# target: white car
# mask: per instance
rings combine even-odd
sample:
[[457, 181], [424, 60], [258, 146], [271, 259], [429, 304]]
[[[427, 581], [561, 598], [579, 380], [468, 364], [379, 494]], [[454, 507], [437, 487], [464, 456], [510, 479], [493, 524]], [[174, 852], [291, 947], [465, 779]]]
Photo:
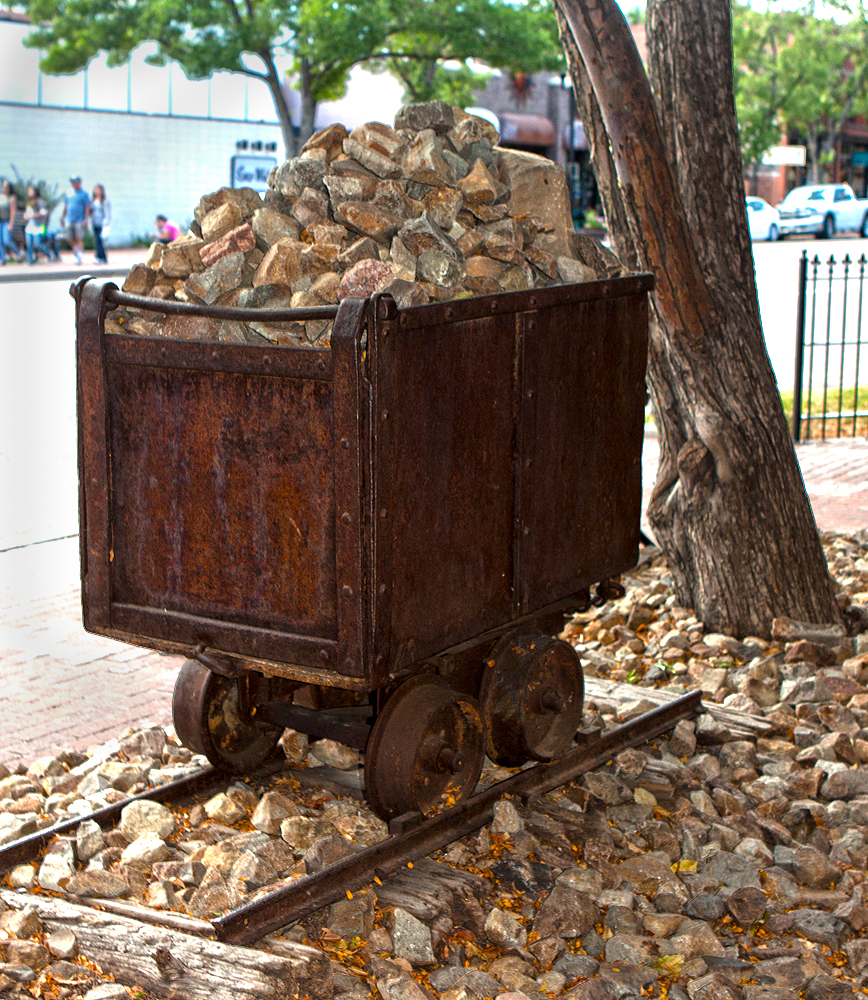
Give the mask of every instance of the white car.
[[746, 205], [750, 237], [753, 240], [764, 240], [777, 241], [781, 232], [780, 220], [778, 210], [761, 198], [751, 196], [746, 198]]
[[778, 206], [780, 217], [780, 229], [781, 233], [814, 234], [819, 238], [832, 238], [838, 232], [855, 232], [864, 238], [868, 238], [868, 200], [857, 198], [849, 184], [806, 185], [793, 189]]

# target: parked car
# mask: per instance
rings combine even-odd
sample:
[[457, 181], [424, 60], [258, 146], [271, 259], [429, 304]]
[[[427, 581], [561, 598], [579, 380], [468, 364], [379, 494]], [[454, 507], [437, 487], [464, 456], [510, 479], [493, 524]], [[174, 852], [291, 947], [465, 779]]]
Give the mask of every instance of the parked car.
[[831, 238], [837, 232], [856, 232], [864, 238], [868, 238], [868, 200], [857, 199], [849, 184], [833, 184], [829, 185], [811, 185], [794, 188], [778, 206], [780, 221], [780, 232], [784, 234], [796, 233], [803, 234], [813, 233], [819, 238]]
[[760, 197], [746, 197], [746, 205], [750, 237], [753, 240], [764, 240], [775, 241], [779, 238], [781, 231], [778, 210]]

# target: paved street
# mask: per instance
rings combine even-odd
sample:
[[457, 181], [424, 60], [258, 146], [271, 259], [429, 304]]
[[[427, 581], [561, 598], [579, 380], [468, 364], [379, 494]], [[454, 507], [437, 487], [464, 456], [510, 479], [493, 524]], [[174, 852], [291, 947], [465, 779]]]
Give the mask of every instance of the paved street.
[[[66, 266], [33, 267], [26, 281], [16, 280], [11, 266], [0, 270], [0, 302], [6, 314], [0, 363], [0, 484], [0, 762], [13, 766], [62, 747], [82, 749], [108, 740], [129, 725], [170, 722], [171, 693], [180, 660], [84, 633], [79, 609], [75, 454], [74, 377], [72, 304], [68, 296], [69, 278], [97, 269]], [[868, 439], [799, 444], [797, 453], [819, 528], [850, 531], [868, 527]], [[642, 472], [647, 496], [655, 476], [658, 452], [655, 437], [646, 438]], [[124, 271], [141, 252], [110, 255]], [[792, 255], [788, 244], [763, 247], [765, 262], [781, 245], [788, 260]]]

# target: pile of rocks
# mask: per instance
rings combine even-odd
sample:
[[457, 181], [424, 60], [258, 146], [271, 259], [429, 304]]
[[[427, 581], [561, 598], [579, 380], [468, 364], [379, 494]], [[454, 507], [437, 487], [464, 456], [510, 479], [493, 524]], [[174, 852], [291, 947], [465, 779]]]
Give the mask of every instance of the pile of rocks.
[[[868, 532], [855, 537], [826, 535], [823, 542], [851, 621], [864, 623], [856, 635], [779, 620], [772, 642], [713, 634], [676, 602], [665, 563], [658, 557], [629, 576], [625, 598], [572, 620], [566, 630], [590, 670], [585, 723], [614, 724], [692, 686], [704, 689], [711, 711], [650, 745], [621, 752], [605, 767], [528, 805], [506, 798], [496, 805], [494, 823], [387, 881], [356, 892], [259, 945], [279, 955], [294, 943], [309, 943], [330, 957], [326, 996], [396, 1000], [557, 997], [584, 1000], [653, 996], [681, 1000], [842, 1000], [868, 988], [868, 647], [863, 604], [868, 600]], [[11, 885], [92, 897], [139, 900], [164, 912], [207, 917], [384, 837], [385, 828], [352, 793], [358, 754], [339, 745], [287, 732], [282, 742], [294, 777], [233, 782], [184, 810], [144, 802], [126, 807], [117, 829], [105, 831], [85, 820], [72, 838], [57, 840], [38, 864], [14, 868]], [[160, 729], [144, 729], [88, 755], [62, 754], [0, 779], [0, 840], [4, 841], [171, 778], [200, 763]], [[69, 937], [55, 941], [12, 909], [0, 918], [0, 987], [11, 991], [82, 961]], [[504, 772], [487, 767], [483, 780], [496, 781]], [[720, 722], [737, 711], [741, 726]]]
[[[338, 124], [314, 134], [298, 156], [272, 171], [264, 199], [251, 189], [223, 188], [200, 199], [189, 233], [167, 246], [154, 243], [144, 264], [134, 266], [123, 285], [126, 292], [162, 299], [225, 306], [277, 309], [332, 305], [349, 296], [364, 297], [385, 290], [402, 306], [620, 275], [620, 262], [595, 240], [574, 234], [565, 177], [560, 166], [533, 154], [499, 148], [497, 131], [487, 122], [441, 102], [402, 107], [392, 127], [372, 121], [349, 132]], [[217, 322], [203, 317], [171, 316], [125, 309], [110, 314], [106, 329], [150, 336], [326, 347], [331, 326], [328, 318], [284, 323]]]

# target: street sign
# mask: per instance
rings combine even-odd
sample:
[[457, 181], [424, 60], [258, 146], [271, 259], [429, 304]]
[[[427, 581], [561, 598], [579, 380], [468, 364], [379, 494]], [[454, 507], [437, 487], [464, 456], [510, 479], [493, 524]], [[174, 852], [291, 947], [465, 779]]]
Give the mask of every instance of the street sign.
[[234, 155], [231, 161], [231, 184], [232, 188], [249, 187], [261, 193], [267, 190], [267, 183], [270, 170], [277, 165], [276, 157]]
[[806, 162], [806, 150], [804, 146], [793, 145], [795, 146], [778, 146], [772, 147], [762, 156], [762, 165], [785, 166], [804, 166]]

